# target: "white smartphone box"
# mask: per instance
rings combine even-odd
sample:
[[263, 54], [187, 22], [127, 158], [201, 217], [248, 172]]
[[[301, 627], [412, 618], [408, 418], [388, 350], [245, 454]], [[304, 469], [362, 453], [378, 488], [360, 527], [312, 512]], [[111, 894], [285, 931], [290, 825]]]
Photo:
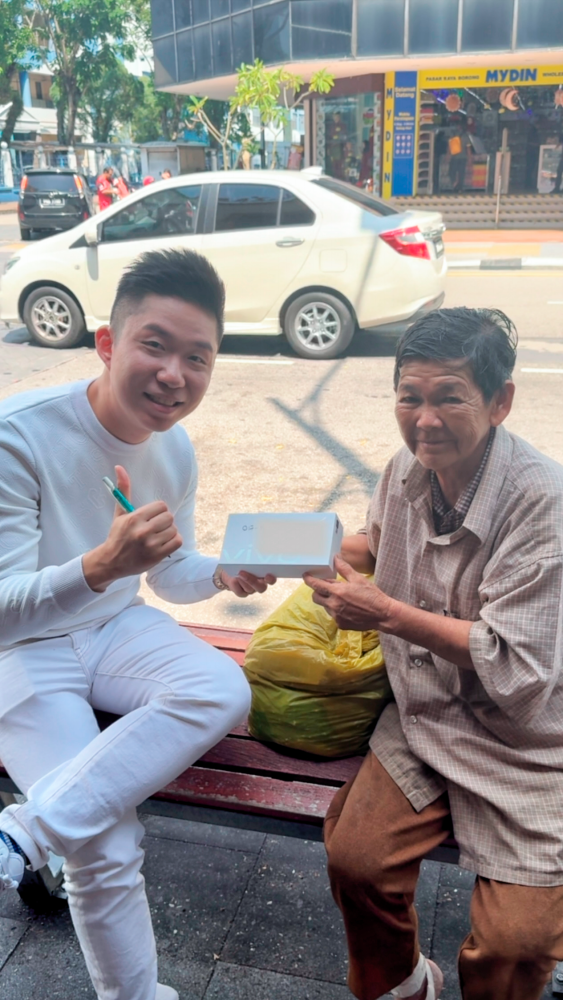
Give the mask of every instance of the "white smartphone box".
[[306, 572], [311, 572], [321, 578], [334, 578], [336, 574], [334, 566], [334, 557], [340, 551], [343, 534], [342, 524], [336, 513], [289, 513], [285, 514], [251, 513], [229, 515], [219, 564], [230, 575], [235, 575], [243, 569], [260, 577], [270, 573], [278, 577], [299, 578]]

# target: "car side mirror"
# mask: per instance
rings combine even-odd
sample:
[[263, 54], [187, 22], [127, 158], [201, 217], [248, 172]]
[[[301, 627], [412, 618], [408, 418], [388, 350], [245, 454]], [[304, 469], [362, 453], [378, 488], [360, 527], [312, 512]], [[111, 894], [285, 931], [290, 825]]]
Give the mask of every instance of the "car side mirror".
[[95, 219], [90, 219], [87, 224], [84, 230], [84, 236], [86, 243], [90, 246], [96, 246], [99, 242], [98, 224]]

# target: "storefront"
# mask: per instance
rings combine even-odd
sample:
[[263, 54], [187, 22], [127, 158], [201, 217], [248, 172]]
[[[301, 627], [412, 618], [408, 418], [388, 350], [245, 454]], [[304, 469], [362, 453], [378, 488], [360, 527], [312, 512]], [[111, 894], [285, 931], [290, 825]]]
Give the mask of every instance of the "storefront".
[[381, 183], [381, 146], [383, 91], [384, 78], [382, 74], [338, 80], [328, 96], [315, 102], [315, 161], [328, 175], [361, 187], [369, 191], [379, 192]]
[[496, 189], [500, 171], [500, 149], [505, 145], [502, 170], [502, 190], [508, 193], [550, 193], [560, 184], [563, 159], [563, 66], [468, 68], [387, 73], [385, 83], [382, 195], [386, 197], [417, 194], [422, 195], [460, 191], [489, 193]]

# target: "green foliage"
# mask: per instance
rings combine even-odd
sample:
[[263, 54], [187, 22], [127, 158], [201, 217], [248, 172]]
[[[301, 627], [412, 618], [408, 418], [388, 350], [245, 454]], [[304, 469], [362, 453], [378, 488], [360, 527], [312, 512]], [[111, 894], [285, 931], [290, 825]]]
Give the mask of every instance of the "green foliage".
[[121, 61], [110, 54], [99, 67], [99, 72], [91, 76], [83, 85], [79, 118], [91, 131], [94, 141], [108, 142], [118, 127], [130, 122], [138, 107], [143, 102], [144, 91], [143, 82], [128, 72]]
[[40, 45], [50, 47], [53, 54], [51, 66], [55, 74], [55, 97], [57, 108], [60, 141], [70, 144], [74, 141], [76, 120], [84, 92], [97, 84], [102, 70], [109, 65], [112, 57], [133, 58], [135, 54], [134, 36], [145, 29], [146, 0], [30, 0], [29, 6], [33, 13], [32, 26]]
[[37, 51], [33, 34], [30, 25], [26, 0], [0, 0], [0, 105], [12, 103], [1, 137], [2, 141], [10, 141], [16, 121], [24, 105], [19, 92], [13, 85], [14, 75], [17, 71], [32, 67], [37, 60]]
[[154, 87], [153, 77], [141, 77], [140, 83], [143, 89], [142, 95], [131, 119], [131, 134], [134, 142], [148, 142], [162, 138], [169, 141], [177, 140], [179, 132], [183, 129], [183, 121], [185, 113], [185, 96], [165, 93], [156, 91]]

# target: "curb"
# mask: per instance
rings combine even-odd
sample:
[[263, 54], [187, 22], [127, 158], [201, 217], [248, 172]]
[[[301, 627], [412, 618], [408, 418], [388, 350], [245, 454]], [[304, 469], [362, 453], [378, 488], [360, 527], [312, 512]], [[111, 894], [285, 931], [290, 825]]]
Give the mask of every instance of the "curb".
[[512, 270], [533, 269], [563, 269], [563, 257], [525, 257], [521, 258], [514, 257], [510, 258], [493, 258], [454, 260], [448, 259], [448, 269], [481, 270]]

